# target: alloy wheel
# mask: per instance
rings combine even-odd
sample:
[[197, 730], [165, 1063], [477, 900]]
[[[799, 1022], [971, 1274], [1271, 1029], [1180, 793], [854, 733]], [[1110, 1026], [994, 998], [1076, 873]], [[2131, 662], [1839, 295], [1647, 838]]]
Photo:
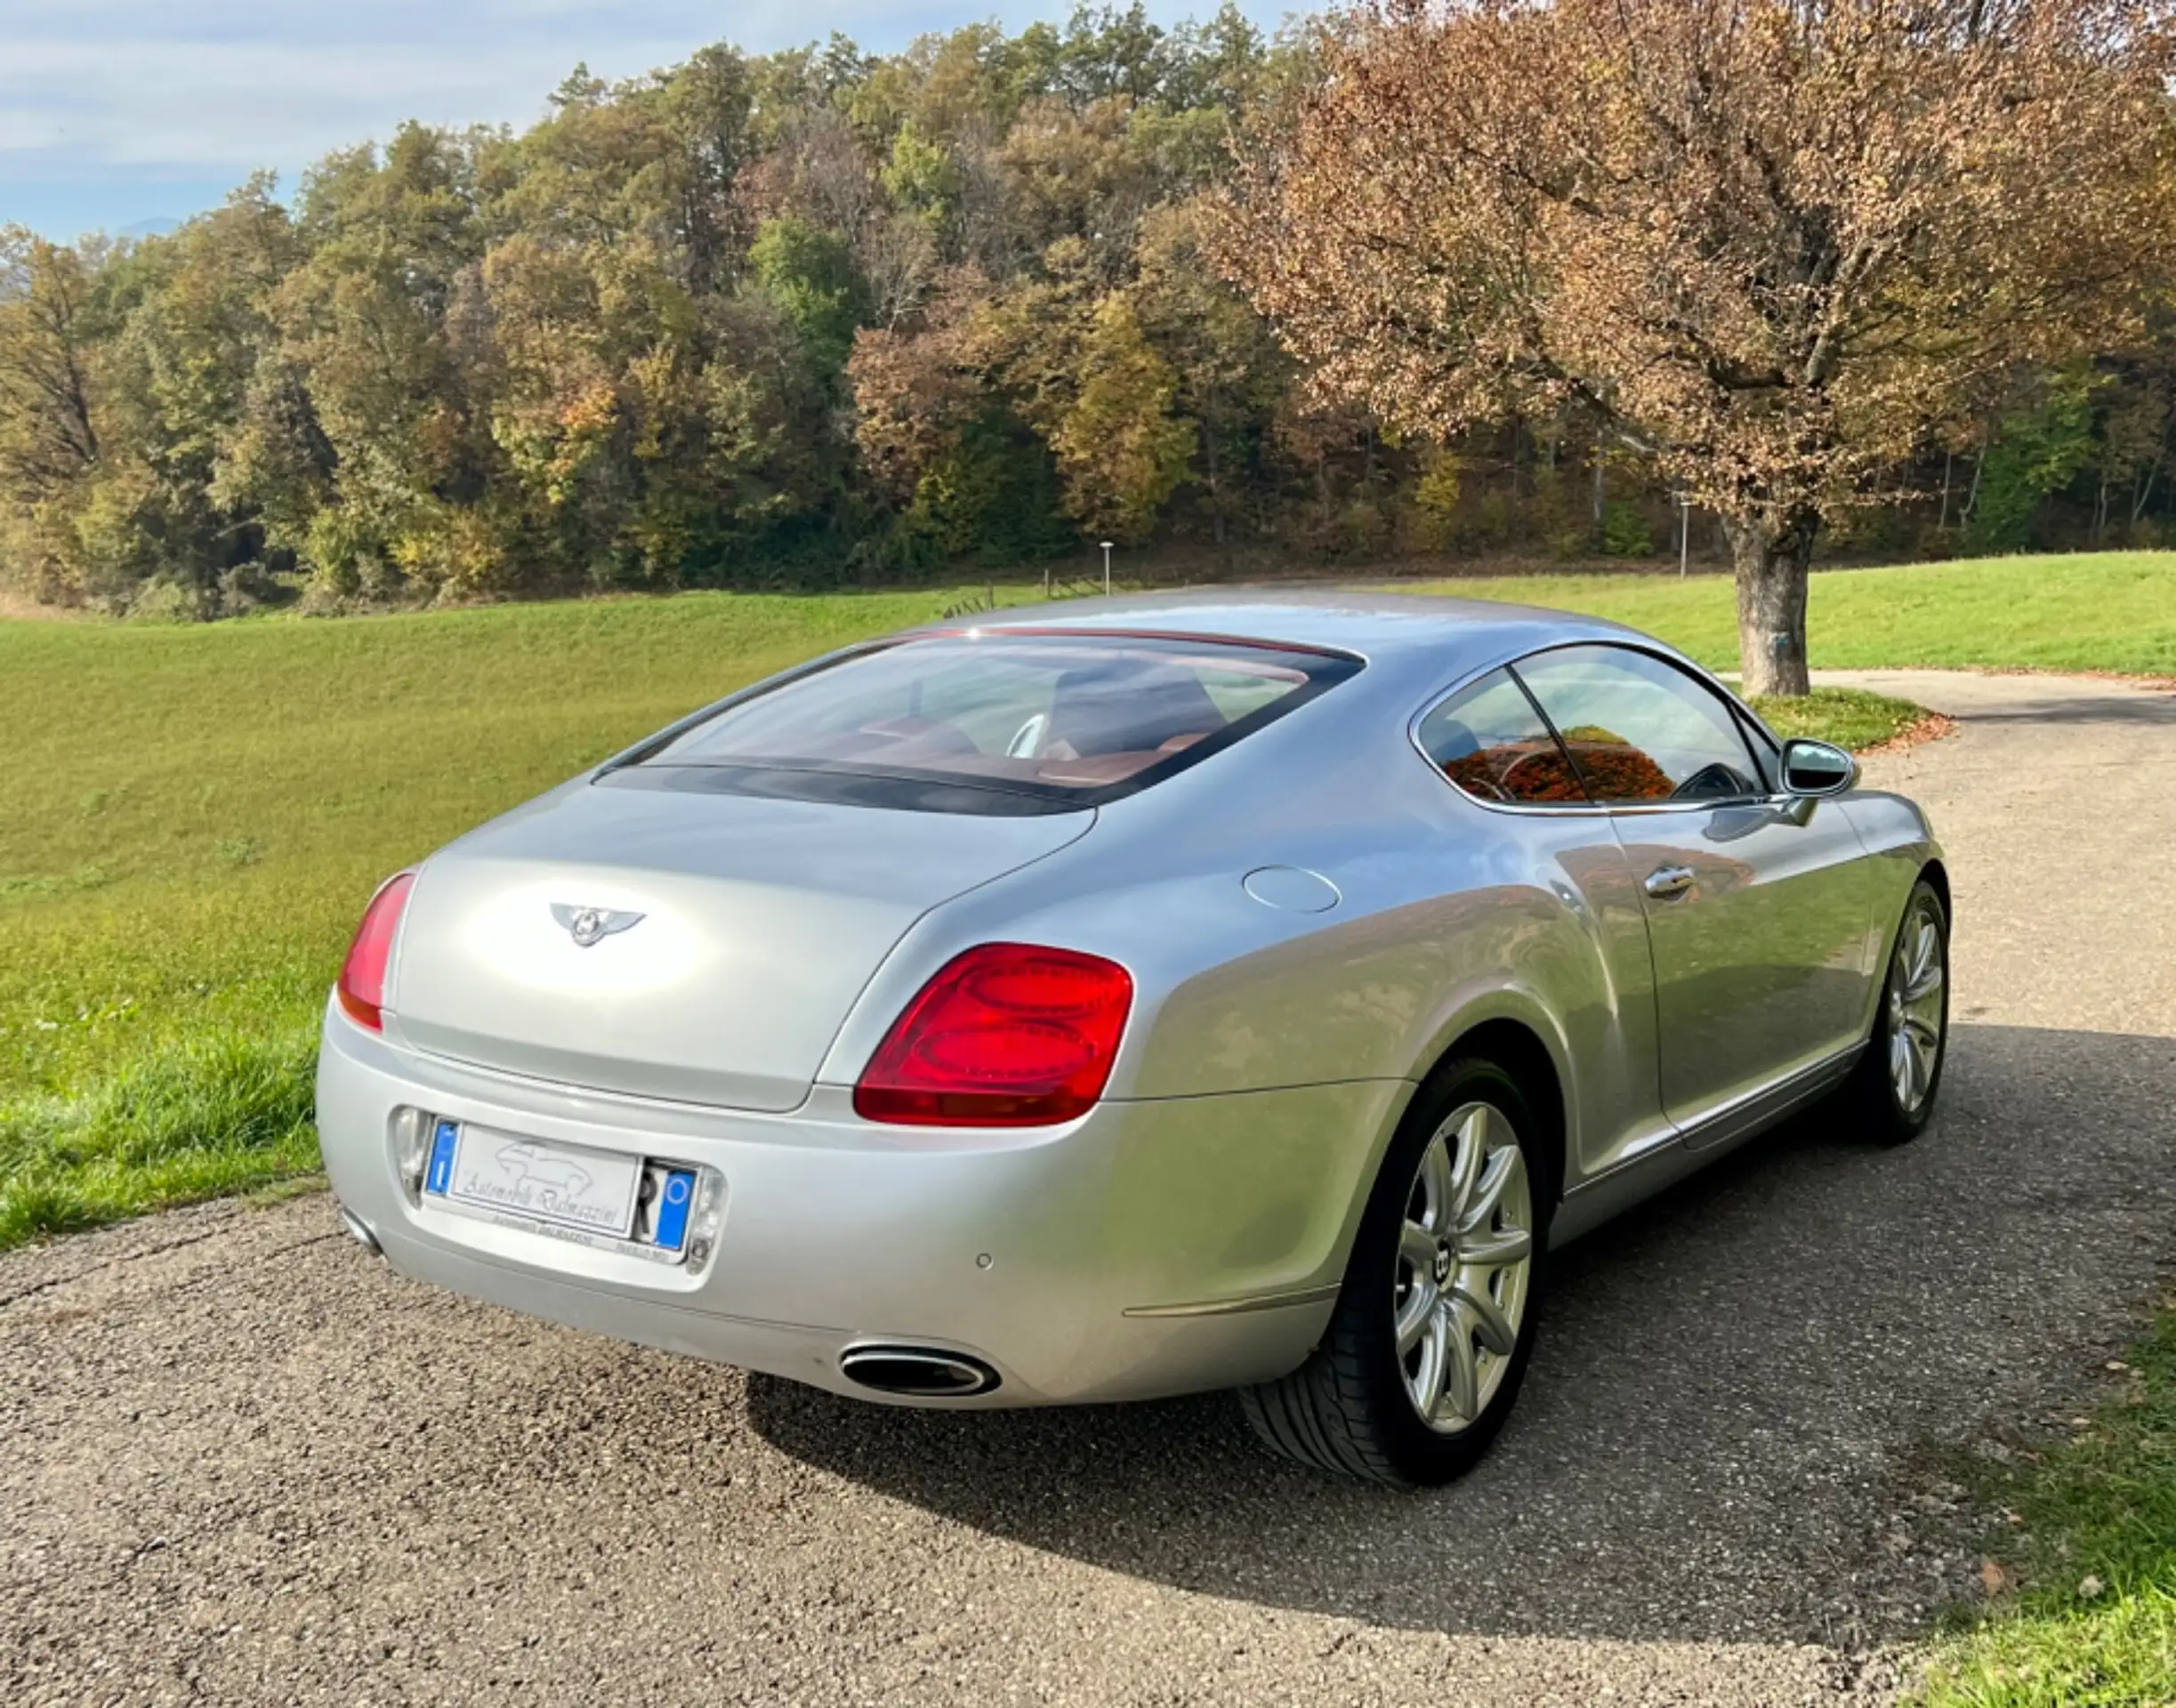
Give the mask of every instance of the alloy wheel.
[[1488, 1103], [1472, 1101], [1455, 1109], [1439, 1125], [1421, 1156], [1408, 1196], [1397, 1261], [1393, 1306], [1395, 1341], [1407, 1396], [1422, 1422], [1439, 1432], [1455, 1433], [1471, 1426], [1487, 1409], [1510, 1366], [1527, 1307], [1534, 1252], [1532, 1188], [1524, 1155], [1507, 1117]]
[[1930, 1096], [1940, 1059], [1946, 1018], [1946, 964], [1938, 901], [1930, 893], [1916, 895], [1898, 933], [1887, 982], [1890, 1081], [1899, 1111], [1907, 1117], [1915, 1116]]

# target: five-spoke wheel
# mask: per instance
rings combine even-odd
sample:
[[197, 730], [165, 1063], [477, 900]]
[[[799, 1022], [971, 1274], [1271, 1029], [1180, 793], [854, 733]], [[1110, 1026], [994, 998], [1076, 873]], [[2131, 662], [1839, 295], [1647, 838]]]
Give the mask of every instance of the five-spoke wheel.
[[1885, 996], [1889, 1011], [1890, 1080], [1900, 1110], [1914, 1114], [1930, 1098], [1942, 1053], [1946, 1016], [1946, 961], [1943, 919], [1938, 898], [1930, 889], [1914, 893], [1901, 927], [1891, 958]]

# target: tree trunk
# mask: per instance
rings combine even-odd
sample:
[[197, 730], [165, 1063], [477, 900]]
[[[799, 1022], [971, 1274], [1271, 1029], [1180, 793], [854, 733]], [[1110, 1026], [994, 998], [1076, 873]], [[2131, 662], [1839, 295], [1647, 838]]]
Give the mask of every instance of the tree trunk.
[[2165, 455], [2171, 424], [2176, 424], [2176, 415], [2164, 424], [2162, 435], [2157, 441], [2153, 459], [2146, 470], [2142, 488], [2134, 486], [2134, 499], [2131, 512], [2131, 527], [2135, 530], [2143, 518], [2146, 507], [2150, 499], [2162, 462]]
[[1817, 511], [1765, 506], [1724, 519], [1735, 568], [1743, 690], [1747, 697], [1802, 697], [1809, 691], [1806, 647], [1806, 610], [1810, 556], [1820, 522]]

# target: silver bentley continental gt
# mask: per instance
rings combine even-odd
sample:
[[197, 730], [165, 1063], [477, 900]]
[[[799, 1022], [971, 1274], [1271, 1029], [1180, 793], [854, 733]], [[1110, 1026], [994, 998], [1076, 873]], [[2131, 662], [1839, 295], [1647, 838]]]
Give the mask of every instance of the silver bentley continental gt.
[[564, 1324], [878, 1400], [963, 1408], [1117, 1400], [1230, 1388], [1268, 1445], [1310, 1465], [1395, 1484], [1436, 1484], [1472, 1465], [1503, 1422], [1531, 1356], [1552, 1251], [1817, 1099], [1875, 1140], [1913, 1138], [1935, 1105], [1946, 1043], [1949, 891], [1939, 847], [1911, 801], [1860, 788], [1851, 757], [1817, 741], [1781, 741], [1715, 680], [1664, 645], [1609, 623], [1490, 602], [1230, 594], [1073, 602], [920, 630], [836, 653], [706, 707], [391, 878], [370, 903], [326, 1011], [317, 1096], [326, 1164], [350, 1230], [408, 1275]]

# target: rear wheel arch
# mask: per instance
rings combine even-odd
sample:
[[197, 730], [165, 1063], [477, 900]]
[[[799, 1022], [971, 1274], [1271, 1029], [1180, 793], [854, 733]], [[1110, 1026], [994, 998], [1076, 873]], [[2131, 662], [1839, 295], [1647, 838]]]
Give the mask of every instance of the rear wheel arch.
[[1538, 1197], [1551, 1208], [1560, 1200], [1568, 1158], [1568, 1134], [1564, 1083], [1554, 1056], [1541, 1035], [1523, 1020], [1504, 1017], [1483, 1020], [1458, 1035], [1439, 1057], [1423, 1080], [1455, 1062], [1479, 1058], [1501, 1068], [1518, 1084], [1539, 1128], [1539, 1148], [1551, 1172]]
[[[1486, 1452], [1512, 1405], [1531, 1358], [1554, 1182], [1548, 1180], [1560, 1098], [1557, 1069], [1542, 1038], [1523, 1021], [1494, 1017], [1460, 1032], [1417, 1084], [1370, 1187], [1332, 1311], [1307, 1359], [1283, 1377], [1238, 1390], [1237, 1405], [1257, 1436], [1275, 1452], [1307, 1466], [1399, 1486], [1435, 1486], [1463, 1473]], [[1448, 1370], [1464, 1370], [1463, 1399]]]

